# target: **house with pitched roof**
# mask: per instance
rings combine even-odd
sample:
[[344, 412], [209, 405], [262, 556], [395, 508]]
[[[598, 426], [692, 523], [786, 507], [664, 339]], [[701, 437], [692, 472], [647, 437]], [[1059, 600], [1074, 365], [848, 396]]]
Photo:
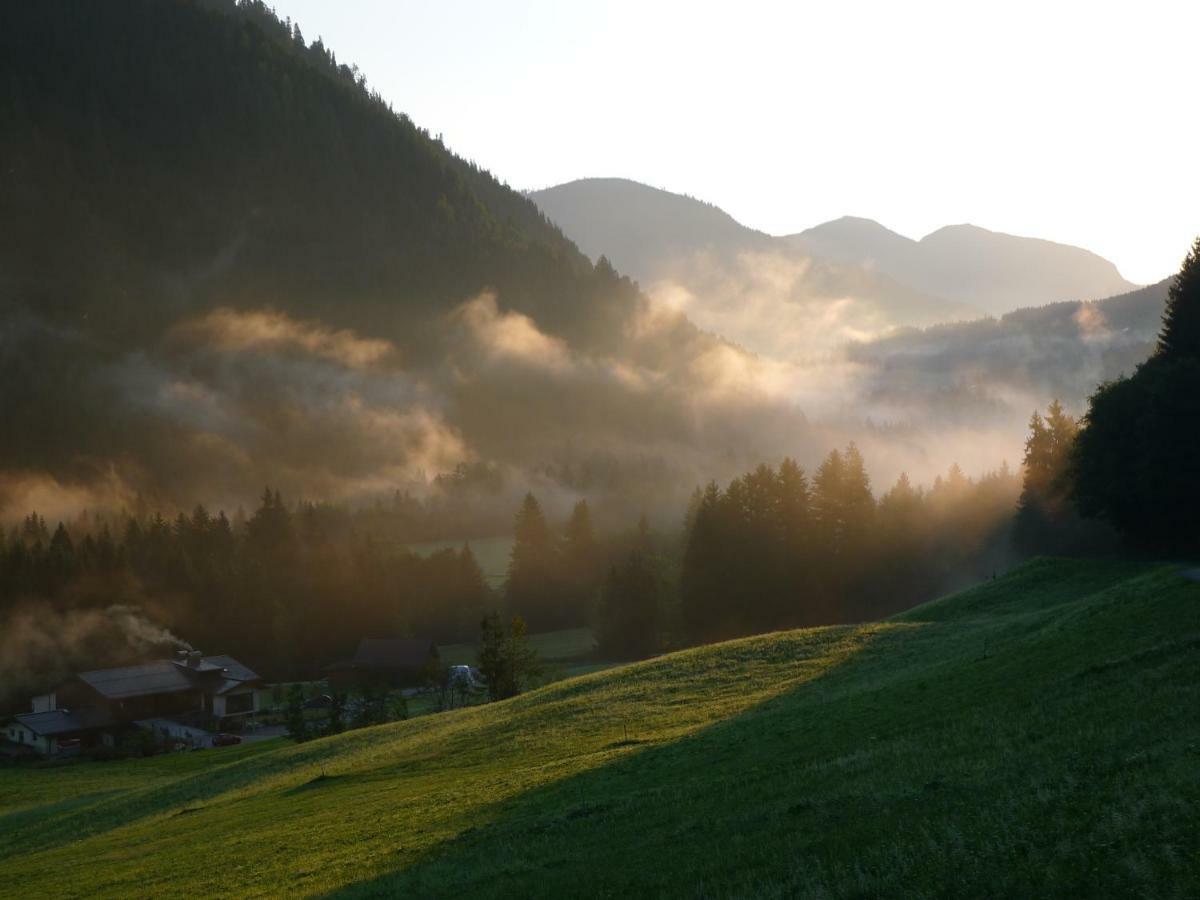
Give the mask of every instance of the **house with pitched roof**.
[[202, 741], [212, 729], [228, 728], [239, 719], [251, 718], [258, 710], [257, 691], [264, 683], [251, 669], [229, 656], [204, 656], [197, 651], [183, 651], [174, 659], [157, 660], [137, 665], [80, 672], [49, 694], [33, 698], [31, 712], [10, 717], [0, 728], [0, 736], [19, 749], [22, 745], [46, 756], [100, 743], [112, 745], [121, 732], [136, 728], [151, 730], [160, 737], [190, 742]]

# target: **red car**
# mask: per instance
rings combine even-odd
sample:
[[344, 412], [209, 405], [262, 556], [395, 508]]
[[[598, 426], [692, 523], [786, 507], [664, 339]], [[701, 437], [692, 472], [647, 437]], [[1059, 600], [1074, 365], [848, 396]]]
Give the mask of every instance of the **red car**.
[[230, 746], [240, 744], [242, 740], [241, 736], [225, 733], [220, 733], [212, 736], [211, 743], [213, 747]]

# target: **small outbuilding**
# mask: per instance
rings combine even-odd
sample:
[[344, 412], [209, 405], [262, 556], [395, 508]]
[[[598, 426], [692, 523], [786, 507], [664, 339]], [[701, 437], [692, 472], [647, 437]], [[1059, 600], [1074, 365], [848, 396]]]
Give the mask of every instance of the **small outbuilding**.
[[107, 710], [99, 707], [74, 711], [59, 709], [14, 715], [3, 725], [3, 735], [10, 744], [26, 748], [43, 756], [57, 756], [101, 743], [111, 746], [114, 742], [113, 731], [119, 724]]
[[353, 658], [335, 663], [326, 667], [325, 671], [332, 687], [343, 689], [362, 686], [413, 687], [422, 685], [439, 660], [437, 645], [430, 639], [361, 639]]

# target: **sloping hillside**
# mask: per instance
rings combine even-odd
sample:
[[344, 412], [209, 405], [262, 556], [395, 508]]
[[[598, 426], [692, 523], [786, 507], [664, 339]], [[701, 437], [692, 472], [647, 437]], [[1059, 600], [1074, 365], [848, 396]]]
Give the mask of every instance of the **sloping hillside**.
[[994, 581], [879, 624], [779, 633], [693, 650], [552, 686], [507, 702], [352, 733], [299, 746], [270, 745], [133, 762], [0, 771], [0, 866], [4, 887], [50, 896], [186, 894], [384, 896], [1133, 896], [1186, 897], [1200, 890], [1199, 780], [1200, 586], [1171, 567], [1040, 559]]
[[[682, 316], [647, 316], [645, 297], [610, 266], [594, 265], [526, 198], [453, 153], [377, 96], [324, 45], [307, 42], [258, 0], [124, 0], [112, 3], [8, 3], [0, 14], [0, 400], [8, 430], [0, 449], [0, 514], [21, 515], [66, 493], [80, 506], [120, 509], [148, 496], [165, 507], [243, 503], [269, 482], [291, 495], [373, 499], [469, 460], [491, 460], [519, 472], [550, 466], [568, 452], [605, 458], [618, 491], [637, 464], [674, 468], [669, 490], [691, 490], [694, 455], [725, 453], [725, 431], [742, 447], [782, 418], [752, 380], [736, 400], [738, 423], [730, 428], [728, 380], [707, 388], [745, 355], [697, 329]], [[746, 407], [761, 406], [758, 422], [745, 424]], [[782, 427], [793, 435], [804, 426], [794, 417]]]

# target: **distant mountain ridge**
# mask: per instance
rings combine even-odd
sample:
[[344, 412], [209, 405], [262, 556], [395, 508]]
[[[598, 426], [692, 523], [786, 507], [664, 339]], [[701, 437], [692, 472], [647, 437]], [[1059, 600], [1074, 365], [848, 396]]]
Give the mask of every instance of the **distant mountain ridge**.
[[917, 289], [885, 273], [854, 263], [798, 251], [787, 241], [744, 226], [719, 207], [621, 178], [584, 179], [528, 194], [533, 200], [590, 258], [608, 257], [618, 269], [636, 278], [651, 295], [681, 308], [699, 325], [759, 351], [786, 356], [832, 342], [873, 336], [895, 326], [918, 326], [977, 317], [983, 313], [975, 307]]
[[1100, 299], [1134, 290], [1137, 286], [1123, 278], [1113, 263], [1085, 249], [1040, 239], [1010, 235], [967, 224], [945, 226], [916, 241], [898, 234], [873, 220], [844, 217], [782, 239], [802, 251], [883, 272], [920, 290], [940, 296], [956, 298], [998, 315], [1016, 308], [1060, 301]]
[[1016, 237], [969, 225], [946, 226], [915, 242], [868, 218], [844, 217], [796, 234], [776, 238], [743, 225], [714, 205], [622, 178], [582, 179], [528, 194], [589, 257], [608, 256], [616, 266], [649, 286], [664, 278], [679, 278], [680, 258], [687, 254], [714, 253], [726, 260], [740, 253], [769, 253], [787, 259], [809, 258], [826, 273], [820, 289], [836, 300], [842, 292], [869, 303], [872, 314], [889, 320], [890, 325], [925, 325], [1059, 301], [1097, 299], [1124, 293], [1138, 287], [1123, 278], [1114, 264], [1084, 249], [1033, 238]]

